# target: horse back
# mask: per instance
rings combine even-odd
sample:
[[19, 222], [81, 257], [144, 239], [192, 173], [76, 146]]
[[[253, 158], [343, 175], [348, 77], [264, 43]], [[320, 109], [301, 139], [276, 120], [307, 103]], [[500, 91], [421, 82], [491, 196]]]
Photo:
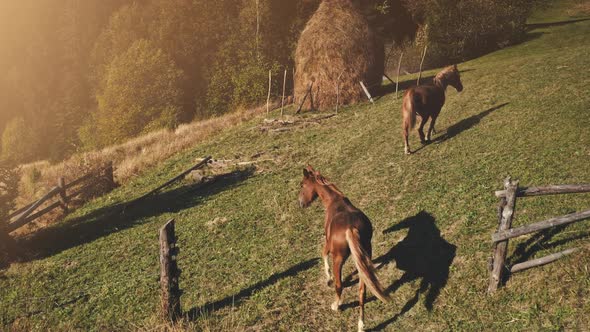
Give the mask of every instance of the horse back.
[[444, 104], [445, 100], [445, 96], [444, 92], [439, 87], [432, 85], [424, 85], [420, 86], [414, 87], [412, 89], [413, 104], [417, 112], [421, 110], [427, 111], [435, 111], [438, 113]]
[[351, 206], [340, 207], [331, 211], [330, 240], [336, 245], [347, 249], [345, 234], [346, 230], [353, 228], [359, 232], [362, 246], [366, 249], [370, 248], [370, 244], [373, 230], [372, 225], [368, 217], [360, 210], [351, 205]]

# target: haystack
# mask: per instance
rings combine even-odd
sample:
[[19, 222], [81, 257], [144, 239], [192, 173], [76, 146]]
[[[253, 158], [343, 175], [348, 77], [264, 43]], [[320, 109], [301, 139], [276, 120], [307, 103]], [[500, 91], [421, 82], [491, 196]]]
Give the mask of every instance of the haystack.
[[364, 81], [366, 86], [373, 87], [380, 85], [384, 69], [384, 55], [382, 43], [378, 42], [376, 35], [370, 28], [366, 19], [349, 0], [324, 0], [307, 24], [300, 37], [295, 54], [295, 102], [300, 105], [311, 86], [311, 93], [305, 100], [304, 109], [330, 110], [336, 105], [337, 95], [337, 85], [339, 81], [339, 105], [352, 104], [367, 100], [359, 82]]

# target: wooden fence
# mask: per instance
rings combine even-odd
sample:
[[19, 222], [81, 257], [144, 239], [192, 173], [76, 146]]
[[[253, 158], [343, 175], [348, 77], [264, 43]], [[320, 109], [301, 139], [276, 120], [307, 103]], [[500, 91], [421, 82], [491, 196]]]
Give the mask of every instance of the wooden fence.
[[177, 265], [177, 257], [179, 250], [176, 244], [175, 223], [174, 219], [167, 222], [159, 231], [160, 275], [161, 301], [161, 315], [164, 320], [174, 321], [180, 317], [182, 313], [180, 301], [181, 292], [179, 286], [180, 271]]
[[[105, 184], [111, 187], [115, 186], [113, 175], [113, 167], [111, 162], [105, 167], [89, 173], [67, 184], [63, 177], [58, 178], [56, 185], [37, 201], [30, 203], [8, 215], [3, 228], [6, 233], [10, 233], [22, 227], [32, 221], [52, 211], [57, 208], [61, 208], [65, 213], [69, 212], [68, 203], [75, 197], [100, 184]], [[57, 197], [56, 201], [40, 210], [35, 211], [45, 203], [55, 197]], [[74, 190], [69, 193], [68, 190]]]
[[[493, 247], [493, 251], [490, 264], [491, 275], [488, 290], [489, 294], [495, 292], [499, 286], [504, 271], [506, 256], [508, 245], [508, 240], [515, 237], [543, 230], [584, 220], [590, 218], [590, 210], [570, 214], [511, 229], [516, 203], [516, 197], [525, 197], [555, 194], [578, 193], [583, 193], [590, 192], [590, 184], [564, 185], [555, 185], [543, 187], [532, 187], [518, 188], [518, 181], [514, 181], [509, 178], [505, 179], [504, 190], [496, 191], [495, 194], [500, 200], [498, 211], [499, 226], [497, 232], [492, 235]], [[513, 265], [508, 269], [513, 273], [537, 266], [546, 264], [577, 251], [574, 248], [540, 258]]]

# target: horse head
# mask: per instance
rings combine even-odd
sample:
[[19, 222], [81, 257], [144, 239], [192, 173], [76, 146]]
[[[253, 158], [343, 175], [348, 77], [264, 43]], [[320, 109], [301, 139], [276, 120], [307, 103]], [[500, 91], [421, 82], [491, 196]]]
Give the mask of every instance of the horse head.
[[446, 77], [448, 84], [452, 86], [459, 92], [463, 91], [463, 86], [461, 80], [459, 71], [457, 65], [455, 64], [449, 68], [448, 75], [446, 75]]
[[318, 196], [316, 188], [316, 177], [320, 173], [316, 171], [309, 165], [303, 169], [303, 178], [300, 184], [299, 203], [301, 208], [305, 208], [311, 205], [311, 204]]

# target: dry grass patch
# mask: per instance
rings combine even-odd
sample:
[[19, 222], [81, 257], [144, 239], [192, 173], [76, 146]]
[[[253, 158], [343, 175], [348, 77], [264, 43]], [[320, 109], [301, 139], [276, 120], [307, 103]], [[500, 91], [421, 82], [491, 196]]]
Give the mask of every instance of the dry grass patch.
[[[87, 152], [75, 155], [68, 159], [56, 164], [52, 164], [48, 161], [41, 161], [21, 166], [21, 177], [19, 185], [19, 194], [16, 200], [16, 207], [23, 206], [39, 198], [56, 184], [58, 177], [65, 176], [67, 182], [73, 181], [91, 171], [102, 167], [112, 161], [115, 169], [114, 174], [116, 183], [123, 184], [133, 177], [169, 158], [175, 154], [186, 150], [198, 143], [228, 128], [235, 126], [251, 119], [264, 112], [267, 107], [260, 107], [252, 109], [241, 110], [221, 116], [209, 119], [181, 125], [175, 130], [159, 130], [130, 140], [124, 143], [104, 148], [100, 150]], [[25, 229], [25, 233], [30, 233], [48, 222], [61, 218], [62, 213], [53, 213], [43, 218], [41, 222]], [[273, 109], [278, 104], [273, 103]], [[103, 193], [96, 193], [95, 197]]]

